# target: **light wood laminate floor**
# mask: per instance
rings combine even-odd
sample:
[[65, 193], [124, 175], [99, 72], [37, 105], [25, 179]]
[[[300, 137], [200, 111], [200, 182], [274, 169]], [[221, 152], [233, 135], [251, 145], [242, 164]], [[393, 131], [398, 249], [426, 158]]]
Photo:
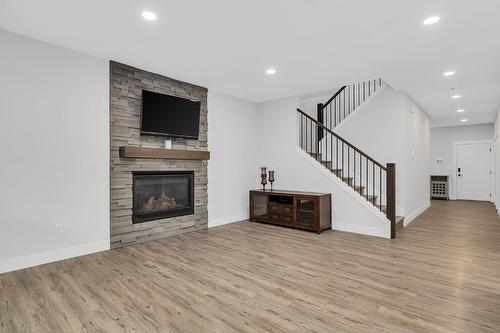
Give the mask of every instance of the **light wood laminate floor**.
[[493, 206], [487, 203], [434, 201], [430, 209], [391, 240], [333, 231], [318, 234], [248, 222], [242, 222], [135, 246], [100, 253], [0, 275], [0, 332], [318, 332], [500, 332], [500, 221]]

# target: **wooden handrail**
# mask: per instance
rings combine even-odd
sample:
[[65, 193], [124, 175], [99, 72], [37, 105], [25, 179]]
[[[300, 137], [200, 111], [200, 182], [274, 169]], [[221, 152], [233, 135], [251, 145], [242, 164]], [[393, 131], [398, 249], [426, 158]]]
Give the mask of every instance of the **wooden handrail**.
[[323, 109], [335, 99], [347, 86], [344, 86], [340, 88], [328, 101], [323, 104], [322, 105], [322, 109]]
[[[324, 119], [329, 120], [328, 128], [332, 129], [338, 125], [348, 116], [354, 111], [381, 86], [383, 81], [380, 77], [379, 79], [370, 80], [347, 85], [342, 86], [338, 91], [324, 103], [318, 103], [317, 108], [318, 115], [317, 119], [322, 125]], [[317, 136], [321, 139], [322, 132]]]
[[375, 160], [361, 150], [350, 143], [348, 141], [337, 134], [333, 132], [333, 131], [326, 127], [310, 116], [308, 115], [298, 108], [297, 107], [297, 111], [307, 118], [314, 122], [319, 127], [328, 132], [347, 145], [353, 149], [358, 153], [366, 158], [379, 167], [383, 170], [387, 171], [385, 166]]

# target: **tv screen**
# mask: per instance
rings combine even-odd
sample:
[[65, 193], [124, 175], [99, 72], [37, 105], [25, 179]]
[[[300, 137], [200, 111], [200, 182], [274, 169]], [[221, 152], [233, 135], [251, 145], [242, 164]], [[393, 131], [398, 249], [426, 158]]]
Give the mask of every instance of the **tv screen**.
[[198, 138], [199, 128], [200, 102], [191, 101], [183, 98], [142, 90], [142, 106], [141, 129], [141, 134], [150, 135], [156, 135], [168, 137]]

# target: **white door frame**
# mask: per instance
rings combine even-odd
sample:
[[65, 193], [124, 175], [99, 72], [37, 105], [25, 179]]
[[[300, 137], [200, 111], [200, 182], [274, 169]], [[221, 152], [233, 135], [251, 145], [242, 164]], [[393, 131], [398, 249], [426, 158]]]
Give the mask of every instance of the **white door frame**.
[[[457, 200], [457, 149], [459, 145], [476, 144], [489, 144], [491, 154], [493, 151], [493, 140], [473, 140], [469, 141], [453, 141], [453, 163], [452, 176], [451, 176], [454, 181], [454, 187], [451, 199]], [[494, 198], [496, 194], [494, 191], [495, 187], [494, 186], [494, 156], [492, 153], [490, 156], [490, 191], [491, 193], [490, 202], [494, 202]]]

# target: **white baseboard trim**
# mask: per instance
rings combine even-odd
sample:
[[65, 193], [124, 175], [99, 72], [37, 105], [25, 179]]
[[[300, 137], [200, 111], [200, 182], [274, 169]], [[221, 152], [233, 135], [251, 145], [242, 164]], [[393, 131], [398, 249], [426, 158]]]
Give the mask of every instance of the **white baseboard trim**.
[[244, 212], [246, 213], [242, 213], [235, 215], [227, 217], [223, 217], [219, 218], [209, 219], [208, 223], [208, 227], [210, 228], [218, 226], [227, 224], [241, 221], [246, 220], [250, 219], [249, 218], [248, 212]]
[[0, 261], [0, 273], [4, 273], [21, 269], [40, 265], [48, 263], [84, 255], [104, 251], [110, 249], [110, 241], [100, 241], [91, 243], [83, 244], [71, 247], [57, 249], [35, 254], [14, 258], [7, 259]]
[[412, 222], [414, 220], [426, 210], [429, 208], [430, 208], [430, 202], [428, 202], [421, 207], [416, 210], [408, 215], [409, 216], [405, 216], [404, 222], [404, 226], [406, 226]]
[[335, 230], [354, 233], [385, 238], [391, 238], [386, 235], [386, 231], [381, 228], [370, 227], [357, 225], [357, 224], [346, 223], [342, 223], [334, 222], [332, 229]]

